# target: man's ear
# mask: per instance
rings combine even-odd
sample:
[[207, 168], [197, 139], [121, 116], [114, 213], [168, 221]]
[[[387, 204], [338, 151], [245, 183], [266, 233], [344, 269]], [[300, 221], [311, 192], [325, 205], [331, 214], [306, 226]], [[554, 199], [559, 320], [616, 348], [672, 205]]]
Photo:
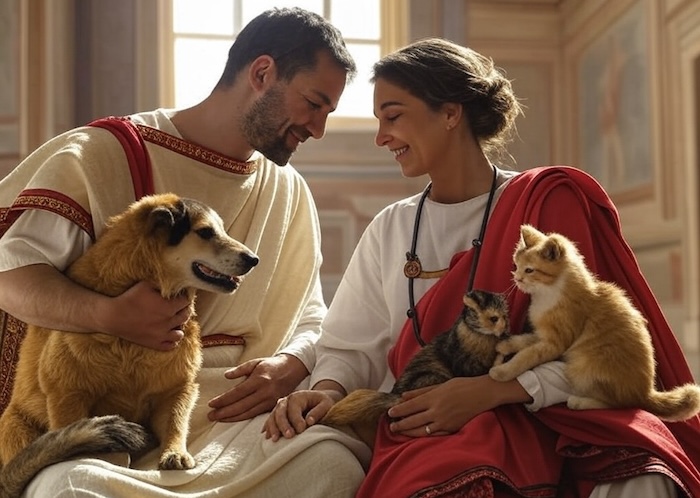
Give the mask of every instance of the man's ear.
[[251, 62], [248, 72], [248, 76], [251, 87], [257, 91], [264, 91], [275, 82], [277, 77], [275, 61], [270, 55], [261, 55]]

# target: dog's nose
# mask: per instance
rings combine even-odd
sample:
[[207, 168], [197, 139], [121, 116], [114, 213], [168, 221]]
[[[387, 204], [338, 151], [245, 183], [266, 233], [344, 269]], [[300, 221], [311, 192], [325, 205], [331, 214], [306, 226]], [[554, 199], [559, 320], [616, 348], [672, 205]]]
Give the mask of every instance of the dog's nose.
[[256, 266], [259, 262], [259, 258], [255, 254], [249, 253], [242, 253], [241, 257], [246, 265], [252, 268], [252, 267]]

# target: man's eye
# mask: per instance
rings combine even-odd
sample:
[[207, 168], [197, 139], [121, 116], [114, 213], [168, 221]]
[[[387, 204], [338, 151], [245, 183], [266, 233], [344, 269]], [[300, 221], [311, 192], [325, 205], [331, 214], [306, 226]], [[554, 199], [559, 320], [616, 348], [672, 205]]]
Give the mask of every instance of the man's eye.
[[307, 98], [307, 102], [310, 107], [315, 110], [321, 109], [322, 106], [312, 101]]

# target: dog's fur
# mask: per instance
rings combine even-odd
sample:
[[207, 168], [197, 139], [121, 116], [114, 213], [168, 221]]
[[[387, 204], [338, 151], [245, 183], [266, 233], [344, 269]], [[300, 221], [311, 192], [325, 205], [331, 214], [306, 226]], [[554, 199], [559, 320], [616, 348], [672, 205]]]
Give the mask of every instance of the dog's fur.
[[159, 469], [189, 469], [196, 464], [186, 447], [190, 413], [199, 394], [195, 379], [201, 364], [200, 329], [194, 317], [195, 289], [231, 293], [238, 287], [242, 277], [258, 263], [258, 258], [250, 249], [227, 235], [220, 217], [205, 204], [171, 194], [145, 197], [134, 203], [123, 213], [111, 219], [104, 233], [91, 248], [68, 269], [67, 274], [75, 282], [109, 296], [117, 296], [139, 281], [151, 282], [167, 298], [186, 292], [190, 298], [191, 318], [183, 325], [184, 337], [173, 350], [166, 352], [153, 350], [110, 335], [95, 333], [70, 333], [30, 326], [21, 346], [15, 382], [10, 403], [0, 418], [0, 496], [17, 496], [34, 474], [47, 465], [79, 454], [116, 451], [140, 452], [149, 445], [147, 432], [137, 430], [139, 423], [155, 436], [161, 447]]

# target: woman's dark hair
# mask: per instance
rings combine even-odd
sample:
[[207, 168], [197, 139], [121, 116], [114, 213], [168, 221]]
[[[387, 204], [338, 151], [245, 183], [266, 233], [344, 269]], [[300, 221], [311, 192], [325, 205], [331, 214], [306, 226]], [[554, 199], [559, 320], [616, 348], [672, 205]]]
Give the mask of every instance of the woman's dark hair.
[[415, 42], [384, 57], [373, 66], [372, 83], [381, 78], [402, 88], [423, 101], [433, 110], [437, 110], [445, 103], [458, 103], [462, 105], [474, 136], [479, 142], [485, 153], [499, 151], [508, 142], [515, 127], [515, 119], [523, 111], [513, 92], [511, 83], [490, 59], [470, 49], [441, 38], [427, 38]]
[[226, 65], [217, 87], [226, 87], [232, 84], [240, 71], [248, 64], [261, 55], [270, 55], [275, 61], [280, 78], [289, 81], [300, 71], [313, 69], [316, 65], [318, 53], [325, 50], [347, 73], [350, 82], [357, 72], [355, 62], [346, 47], [340, 31], [318, 14], [295, 7], [293, 8], [273, 8], [262, 13], [249, 22], [241, 31], [230, 48]]

